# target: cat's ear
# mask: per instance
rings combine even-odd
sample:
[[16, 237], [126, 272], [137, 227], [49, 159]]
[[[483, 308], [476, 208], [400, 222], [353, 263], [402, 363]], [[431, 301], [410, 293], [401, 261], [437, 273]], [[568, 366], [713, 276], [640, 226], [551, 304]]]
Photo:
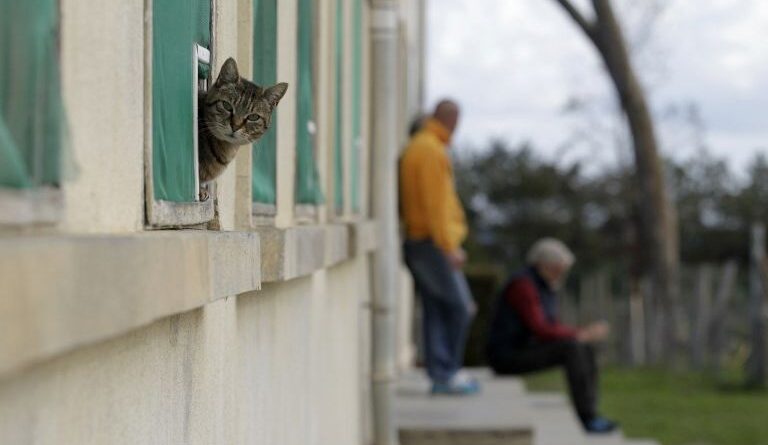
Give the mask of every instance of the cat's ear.
[[218, 77], [216, 82], [217, 84], [236, 83], [240, 80], [237, 65], [234, 59], [230, 57], [226, 60], [221, 69]]
[[264, 91], [264, 97], [269, 103], [273, 109], [274, 109], [285, 94], [288, 88], [288, 83], [279, 83]]

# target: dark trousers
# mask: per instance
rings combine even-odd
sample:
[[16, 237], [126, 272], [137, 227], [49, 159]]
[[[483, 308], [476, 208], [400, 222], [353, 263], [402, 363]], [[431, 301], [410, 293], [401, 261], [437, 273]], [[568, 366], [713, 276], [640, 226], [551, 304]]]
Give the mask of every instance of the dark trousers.
[[574, 341], [554, 341], [506, 351], [500, 354], [493, 354], [489, 361], [493, 370], [500, 375], [520, 375], [560, 367], [565, 369], [571, 399], [578, 415], [582, 422], [588, 422], [596, 416], [598, 396], [598, 371], [594, 346]]
[[433, 382], [447, 383], [461, 367], [463, 362], [466, 339], [472, 317], [471, 310], [471, 294], [465, 277], [462, 272], [453, 268], [444, 253], [429, 240], [417, 241], [409, 240], [404, 243], [404, 254], [406, 263], [414, 279], [416, 290], [421, 299], [423, 309], [424, 357], [427, 374]]

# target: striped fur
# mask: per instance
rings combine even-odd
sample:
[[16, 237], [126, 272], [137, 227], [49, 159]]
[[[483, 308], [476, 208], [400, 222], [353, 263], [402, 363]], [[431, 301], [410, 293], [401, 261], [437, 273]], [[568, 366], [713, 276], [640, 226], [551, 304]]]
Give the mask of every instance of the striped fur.
[[201, 93], [198, 101], [199, 170], [201, 183], [212, 181], [222, 174], [226, 167], [235, 157], [240, 146], [250, 144], [259, 139], [269, 128], [273, 111], [287, 90], [288, 84], [280, 83], [265, 89], [239, 76], [235, 59], [229, 58], [224, 64], [215, 83], [207, 93]]

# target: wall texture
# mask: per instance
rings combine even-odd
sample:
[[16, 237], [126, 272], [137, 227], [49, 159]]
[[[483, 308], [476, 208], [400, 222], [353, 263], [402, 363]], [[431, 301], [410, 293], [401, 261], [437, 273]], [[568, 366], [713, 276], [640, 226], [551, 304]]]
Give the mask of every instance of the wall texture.
[[260, 444], [360, 444], [362, 429], [360, 388], [365, 380], [359, 368], [365, 349], [359, 334], [369, 282], [367, 257], [360, 257], [307, 277], [267, 286], [263, 290], [217, 301], [196, 310], [167, 318], [112, 340], [90, 346], [31, 368], [17, 376], [0, 381], [0, 444], [31, 444], [199, 444], [203, 445]]

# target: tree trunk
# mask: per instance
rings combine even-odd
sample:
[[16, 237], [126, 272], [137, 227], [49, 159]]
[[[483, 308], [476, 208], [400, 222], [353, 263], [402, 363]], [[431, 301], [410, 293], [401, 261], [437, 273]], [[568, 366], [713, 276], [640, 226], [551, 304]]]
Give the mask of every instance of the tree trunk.
[[648, 357], [655, 361], [671, 357], [679, 343], [675, 316], [679, 290], [679, 241], [676, 211], [670, 200], [652, 118], [643, 88], [632, 65], [622, 30], [609, 0], [592, 0], [595, 13], [595, 23], [590, 23], [566, 0], [557, 0], [589, 37], [600, 54], [613, 83], [627, 120], [633, 143], [640, 215], [638, 231], [642, 245], [647, 246], [641, 262], [644, 273], [651, 279], [653, 306], [658, 312], [657, 316], [667, 348], [662, 353], [663, 357]]

